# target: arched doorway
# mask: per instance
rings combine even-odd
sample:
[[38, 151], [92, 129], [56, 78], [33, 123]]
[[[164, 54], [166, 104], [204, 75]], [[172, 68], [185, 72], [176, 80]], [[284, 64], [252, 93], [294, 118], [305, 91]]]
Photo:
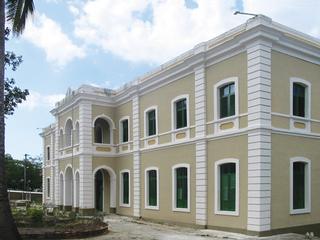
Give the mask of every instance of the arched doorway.
[[60, 180], [59, 178], [60, 185], [59, 183], [60, 187], [59, 185], [60, 193], [60, 200], [59, 198], [60, 202], [60, 205], [63, 206], [64, 204], [64, 182], [63, 175], [64, 174], [60, 173], [60, 178], [59, 176]]
[[94, 170], [94, 199], [95, 207], [96, 211], [104, 212], [106, 213], [110, 213], [110, 211], [115, 212], [116, 204], [116, 177], [115, 172], [111, 168], [106, 166], [102, 166]]
[[80, 180], [79, 171], [77, 171], [75, 175], [75, 179], [74, 194], [75, 198], [74, 203], [75, 201], [75, 207], [78, 208], [79, 208], [79, 202], [80, 186]]
[[73, 176], [72, 169], [71, 167], [67, 167], [65, 173], [65, 194], [64, 205], [66, 210], [71, 210], [73, 205]]

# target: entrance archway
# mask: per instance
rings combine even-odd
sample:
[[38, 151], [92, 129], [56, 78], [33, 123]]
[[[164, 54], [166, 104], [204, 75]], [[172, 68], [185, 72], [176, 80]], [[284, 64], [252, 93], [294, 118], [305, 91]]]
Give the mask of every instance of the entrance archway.
[[79, 171], [77, 171], [75, 175], [75, 179], [74, 194], [75, 198], [74, 203], [75, 201], [75, 207], [78, 208], [79, 208], [79, 202], [80, 186], [80, 180]]
[[116, 175], [112, 168], [106, 166], [102, 166], [97, 168], [93, 171], [94, 181], [94, 206], [97, 211], [101, 211], [106, 213], [110, 213], [110, 209], [114, 210], [116, 207]]
[[65, 193], [64, 206], [71, 207], [73, 206], [73, 176], [72, 169], [71, 167], [67, 167], [65, 171]]

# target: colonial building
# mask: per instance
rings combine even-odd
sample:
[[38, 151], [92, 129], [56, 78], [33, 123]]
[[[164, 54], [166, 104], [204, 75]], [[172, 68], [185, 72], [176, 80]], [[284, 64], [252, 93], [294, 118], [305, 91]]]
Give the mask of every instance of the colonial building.
[[112, 90], [83, 85], [77, 90], [69, 90], [66, 96], [51, 112], [55, 118], [55, 123], [44, 129], [42, 134], [44, 146], [43, 202], [85, 214], [92, 214], [97, 211], [110, 212], [158, 221], [197, 225], [204, 227], [256, 234], [267, 234], [284, 231], [293, 231], [320, 228], [320, 41], [312, 37], [282, 25], [265, 16], [260, 15], [239, 26], [207, 42], [200, 43], [187, 52], [117, 90]]

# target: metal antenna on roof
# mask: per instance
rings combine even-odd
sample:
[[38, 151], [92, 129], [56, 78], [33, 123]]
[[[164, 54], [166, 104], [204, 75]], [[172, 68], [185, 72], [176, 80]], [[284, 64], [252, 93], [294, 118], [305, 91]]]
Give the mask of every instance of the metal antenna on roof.
[[240, 14], [241, 15], [247, 15], [256, 17], [259, 15], [257, 14], [249, 13], [237, 11], [236, 11], [232, 14], [236, 15]]

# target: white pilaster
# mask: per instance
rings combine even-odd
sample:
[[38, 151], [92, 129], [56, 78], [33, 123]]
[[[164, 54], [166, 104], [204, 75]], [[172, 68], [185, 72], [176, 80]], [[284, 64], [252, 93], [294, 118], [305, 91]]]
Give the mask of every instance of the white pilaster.
[[139, 217], [141, 216], [140, 211], [140, 154], [139, 150], [140, 146], [139, 141], [140, 141], [139, 118], [139, 96], [137, 95], [133, 97], [132, 104], [132, 109], [133, 115], [132, 119], [133, 137], [133, 192], [133, 205], [134, 215], [135, 217]]
[[92, 108], [91, 103], [81, 102], [79, 105], [79, 122], [80, 126], [79, 133], [79, 149], [80, 153], [79, 160], [79, 166], [80, 182], [79, 186], [80, 190], [79, 199], [79, 204], [81, 209], [90, 209], [94, 208], [93, 195], [94, 194], [93, 189], [94, 188], [92, 170]]
[[55, 175], [54, 172], [54, 133], [55, 129], [53, 129], [51, 133], [50, 140], [50, 202], [53, 203], [54, 203], [54, 185], [55, 187], [54, 181], [55, 177], [53, 176]]
[[205, 76], [205, 66], [201, 66], [195, 69], [195, 115], [196, 137], [200, 139], [196, 143], [196, 224], [201, 225], [207, 225], [207, 143], [204, 138], [206, 134], [206, 102], [205, 87], [206, 83]]
[[248, 222], [247, 229], [251, 231], [267, 231], [271, 229], [271, 141], [271, 44], [263, 41], [258, 41], [247, 48], [248, 68], [248, 126], [250, 130], [248, 134]]
[[54, 178], [54, 186], [55, 184], [54, 191], [54, 202], [56, 206], [59, 205], [60, 205], [59, 200], [60, 200], [59, 187], [59, 148], [59, 128], [58, 117], [56, 117], [55, 126], [55, 136], [54, 153], [53, 160], [55, 177]]

